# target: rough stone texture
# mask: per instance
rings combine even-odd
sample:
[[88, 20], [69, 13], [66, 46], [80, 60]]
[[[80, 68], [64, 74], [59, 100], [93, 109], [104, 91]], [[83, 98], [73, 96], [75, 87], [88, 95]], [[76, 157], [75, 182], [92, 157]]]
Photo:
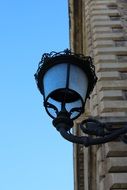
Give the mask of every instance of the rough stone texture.
[[101, 10], [92, 11], [92, 13], [93, 17], [95, 15], [104, 15], [115, 16], [120, 15], [120, 12], [117, 10], [107, 10], [109, 9], [105, 10], [103, 10], [99, 9]]
[[98, 72], [103, 71], [101, 72], [106, 71], [116, 71], [127, 72], [127, 62], [123, 63], [121, 62], [117, 63], [119, 62], [115, 63], [109, 62], [108, 64], [106, 63], [101, 63], [96, 65], [96, 69]]
[[106, 101], [102, 101], [99, 106], [100, 106], [100, 109], [101, 113], [104, 112], [112, 112], [117, 111], [115, 112], [119, 111], [117, 112], [122, 111], [123, 111], [127, 112], [127, 101], [119, 100], [115, 100], [113, 101], [109, 100], [111, 101], [106, 100], [108, 101], [104, 100]]
[[[99, 47], [113, 47], [114, 45], [114, 44], [113, 40], [104, 40], [106, 41], [102, 40], [97, 40], [99, 41], [94, 42], [93, 46], [94, 44], [94, 48]], [[104, 31], [104, 30], [103, 29], [103, 31]], [[100, 32], [101, 32], [101, 31], [100, 30]]]
[[127, 157], [127, 145], [122, 142], [110, 142], [106, 144], [105, 145], [105, 153], [106, 157]]
[[106, 190], [115, 189], [119, 189], [124, 188], [122, 189], [127, 189], [127, 173], [121, 173], [123, 174], [117, 173], [110, 173], [112, 174], [107, 174], [104, 180], [104, 189]]
[[119, 11], [121, 15], [121, 21], [123, 26], [124, 32], [124, 36], [127, 37], [127, 4], [126, 0], [117, 0], [118, 8]]
[[[121, 28], [122, 27], [121, 22], [122, 21], [114, 21], [106, 20], [108, 21], [103, 22], [105, 21], [96, 21], [92, 23], [92, 26], [95, 27], [102, 27], [106, 26], [111, 27], [120, 27]], [[107, 34], [103, 35], [102, 38], [103, 39], [108, 38], [109, 39], [114, 38], [118, 38], [122, 37], [122, 34], [118, 34], [118, 36], [114, 34], [111, 34], [111, 36]], [[96, 39], [94, 38], [99, 39], [101, 38], [101, 36], [97, 35], [96, 35], [97, 36], [93, 38]]]
[[120, 55], [118, 54], [123, 55], [127, 55], [127, 49], [124, 47], [108, 47], [104, 48], [96, 48], [94, 52], [95, 55], [102, 54], [109, 54], [107, 55], [111, 54]]
[[[122, 40], [123, 36], [123, 33], [114, 33], [110, 34], [112, 33], [108, 33], [106, 34], [102, 33], [101, 35], [99, 34], [94, 34], [93, 37], [94, 40]], [[105, 23], [104, 21], [103, 24]], [[113, 51], [113, 53], [114, 53], [114, 52]], [[110, 54], [111, 54], [111, 53], [110, 52]]]
[[109, 54], [107, 55], [96, 55], [94, 58], [94, 62], [95, 60], [96, 64], [100, 64], [104, 63], [107, 64], [111, 62], [112, 63], [116, 63], [116, 56], [112, 54], [113, 55]]
[[114, 173], [118, 173], [123, 172], [121, 173], [125, 172], [123, 173], [127, 172], [127, 157], [121, 157], [123, 158], [119, 157], [112, 157], [114, 158], [111, 157], [109, 158], [107, 158], [106, 161], [106, 166], [107, 172]]
[[119, 100], [123, 99], [123, 94], [121, 90], [102, 90], [104, 91], [100, 91], [99, 94], [100, 101], [103, 100]]
[[[77, 53], [82, 53], [93, 57], [98, 77], [98, 82], [89, 101], [87, 103], [86, 116], [90, 115], [100, 117], [106, 117], [108, 121], [114, 117], [118, 121], [127, 121], [127, 50], [127, 0], [69, 0], [70, 12], [70, 42], [72, 50]], [[116, 142], [111, 142], [104, 145], [95, 146], [81, 151], [80, 146], [76, 146], [74, 157], [75, 190], [110, 190], [112, 189], [127, 190], [127, 145], [118, 141]], [[79, 129], [76, 130], [76, 135], [80, 135]], [[80, 123], [81, 119], [76, 123]]]
[[104, 81], [102, 80], [118, 80], [120, 77], [120, 75], [118, 71], [110, 71], [112, 72], [109, 71], [107, 72], [99, 72], [97, 73], [98, 81], [100, 80]]
[[96, 0], [98, 1], [93, 1], [95, 2], [91, 1], [92, 6], [93, 5], [100, 5], [107, 4], [105, 5], [110, 4], [116, 4], [117, 0], [110, 0], [110, 3], [109, 0]]
[[98, 82], [98, 86], [99, 90], [127, 90], [127, 80], [118, 80], [112, 81], [110, 84], [110, 82], [106, 80], [107, 81], [100, 81]]

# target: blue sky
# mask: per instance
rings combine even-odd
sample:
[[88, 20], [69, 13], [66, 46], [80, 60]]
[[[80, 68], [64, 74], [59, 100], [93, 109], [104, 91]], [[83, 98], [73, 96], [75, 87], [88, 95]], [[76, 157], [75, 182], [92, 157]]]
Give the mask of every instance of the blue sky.
[[34, 73], [35, 73], [42, 54], [53, 50], [60, 51], [69, 47], [68, 9], [67, 0], [53, 0], [24, 0], [20, 1], [14, 0], [5, 0], [0, 2], [0, 82], [0, 190], [64, 190], [73, 190], [73, 161], [72, 144], [63, 139], [52, 125], [52, 121], [47, 114], [46, 114], [42, 105], [42, 97], [36, 87], [34, 79]]

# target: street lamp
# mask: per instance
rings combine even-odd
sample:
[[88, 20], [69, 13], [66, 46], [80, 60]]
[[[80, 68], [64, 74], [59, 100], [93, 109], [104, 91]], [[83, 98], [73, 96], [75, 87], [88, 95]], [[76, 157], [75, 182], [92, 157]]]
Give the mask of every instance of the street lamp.
[[97, 120], [88, 118], [90, 119], [85, 120], [81, 123], [80, 127], [83, 132], [87, 134], [87, 136], [81, 136], [81, 137], [73, 135], [70, 131], [73, 126], [73, 121], [81, 115], [84, 111], [85, 104], [87, 99], [92, 91], [97, 81], [97, 78], [95, 72], [95, 68], [92, 62], [91, 57], [73, 53], [67, 49], [67, 50], [58, 53], [54, 52], [48, 53], [43, 54], [42, 58], [39, 64], [38, 69], [35, 75], [35, 77], [38, 88], [44, 99], [44, 106], [48, 114], [53, 120], [53, 124], [63, 137], [68, 140], [74, 143], [82, 144], [86, 146], [97, 144], [105, 143], [113, 140], [121, 135], [122, 135], [122, 140], [126, 142], [126, 136], [127, 128], [125, 127], [112, 129], [109, 125], [102, 123]]

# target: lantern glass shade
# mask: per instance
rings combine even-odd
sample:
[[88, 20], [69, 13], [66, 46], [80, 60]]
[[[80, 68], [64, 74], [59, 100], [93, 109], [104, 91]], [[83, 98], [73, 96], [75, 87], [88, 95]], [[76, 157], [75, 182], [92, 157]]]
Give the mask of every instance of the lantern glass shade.
[[88, 80], [86, 75], [84, 71], [79, 67], [74, 65], [70, 65], [70, 71], [69, 84], [69, 88], [72, 89], [79, 94], [81, 95], [79, 96], [81, 96], [84, 101], [86, 96], [88, 85]]
[[54, 119], [57, 115], [56, 110], [52, 107], [55, 106], [57, 109], [59, 113], [61, 111], [63, 107], [70, 113], [72, 119], [74, 119], [78, 117], [81, 113], [84, 108], [88, 86], [88, 79], [86, 74], [82, 68], [75, 64], [71, 63], [65, 63], [59, 63], [54, 65], [47, 70], [44, 75], [42, 79], [42, 83], [44, 94], [44, 102], [49, 104], [54, 106], [48, 106], [46, 108], [49, 114]]
[[[67, 65], [65, 64], [59, 64], [55, 65], [48, 70], [45, 74], [44, 79], [44, 87], [45, 97], [46, 97], [52, 92], [59, 89], [67, 87], [66, 86], [66, 81], [67, 69]], [[57, 97], [57, 94], [55, 99], [58, 98], [59, 98], [61, 97]]]

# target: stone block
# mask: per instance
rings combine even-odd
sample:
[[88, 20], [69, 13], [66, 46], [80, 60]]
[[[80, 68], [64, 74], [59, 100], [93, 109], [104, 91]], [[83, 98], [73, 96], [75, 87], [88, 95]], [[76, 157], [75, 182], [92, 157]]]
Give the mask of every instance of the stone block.
[[99, 179], [102, 179], [105, 175], [105, 161], [104, 163], [105, 159], [104, 146], [105, 145], [101, 145], [97, 151], [97, 173], [99, 181], [101, 180]]
[[[97, 190], [106, 190], [104, 186], [104, 179], [102, 179], [102, 180], [97, 182]], [[107, 188], [107, 190], [108, 190], [108, 189]]]
[[117, 80], [115, 81], [110, 82], [108, 81], [98, 81], [98, 88], [100, 91], [103, 90], [127, 90], [127, 80]]
[[[95, 40], [93, 44], [94, 48], [98, 48], [109, 47], [113, 47], [114, 46], [114, 42], [111, 40], [97, 40], [96, 42]], [[103, 31], [102, 30], [102, 32], [103, 32]]]
[[127, 157], [127, 145], [125, 143], [121, 142], [108, 142], [110, 143], [106, 143], [105, 146], [105, 156], [108, 157]]
[[96, 69], [98, 72], [101, 71], [122, 71], [127, 72], [127, 62], [124, 63], [120, 62], [122, 63], [115, 62], [117, 63], [108, 62], [106, 63], [101, 63], [96, 65]]
[[91, 20], [92, 22], [97, 21], [104, 21], [109, 20], [109, 16], [105, 15], [102, 15], [101, 17], [97, 15], [91, 18]]
[[113, 117], [117, 117], [118, 118], [123, 117], [127, 117], [127, 112], [122, 111], [124, 112], [117, 112], [113, 111], [115, 112], [108, 112], [100, 113], [100, 116], [103, 117], [109, 117], [107, 118]]
[[104, 158], [102, 152], [104, 149], [102, 149], [102, 147], [103, 145], [99, 147], [97, 151], [97, 162], [104, 161]]
[[123, 55], [127, 55], [127, 47], [102, 47], [100, 48], [96, 48], [94, 51], [94, 55], [103, 54], [110, 54]]
[[102, 90], [104, 91], [100, 91], [99, 94], [99, 99], [102, 100], [116, 100], [124, 98], [123, 97], [123, 95], [122, 90]]
[[120, 15], [119, 11], [117, 9], [111, 10], [108, 9], [106, 10], [107, 9], [103, 10], [99, 9], [101, 10], [93, 10], [92, 12], [92, 16], [97, 15], [101, 15], [99, 16], [104, 15], [115, 16]]
[[106, 22], [100, 21], [96, 21], [92, 23], [92, 27], [102, 27], [106, 26], [115, 27], [122, 27], [122, 22], [119, 20], [112, 20], [114, 21], [108, 20], [110, 21], [104, 21]]
[[92, 93], [92, 96], [97, 95], [97, 86], [95, 86]]
[[99, 115], [98, 106], [95, 106], [94, 109], [91, 105], [90, 112], [92, 116], [93, 117], [97, 117]]
[[116, 63], [116, 56], [114, 55], [109, 54], [107, 55], [98, 55], [94, 57], [94, 60], [95, 64], [99, 64], [97, 63], [101, 64], [100, 63], [102, 64], [103, 62], [107, 62], [111, 63], [109, 62]]
[[109, 0], [102, 0], [104, 1], [100, 0], [96, 0], [98, 1], [92, 2], [97, 5], [102, 5], [107, 4], [105, 5], [112, 4], [116, 4], [116, 0], [110, 0], [110, 3]]
[[98, 162], [97, 167], [97, 174], [99, 178], [99, 182], [103, 177], [104, 179], [106, 172], [105, 168], [106, 170], [104, 161], [100, 161], [102, 162]]
[[95, 33], [100, 33], [98, 34], [103, 33], [111, 33], [112, 31], [112, 29], [110, 27], [106, 26], [104, 27], [99, 27], [93, 28], [92, 32]]
[[99, 72], [97, 73], [98, 81], [105, 80], [116, 80], [120, 79], [120, 75], [118, 71], [110, 71], [112, 72], [109, 71], [107, 72]]
[[93, 107], [96, 107], [98, 104], [97, 96], [94, 96], [92, 99], [92, 103]]
[[112, 101], [108, 100], [103, 100], [105, 101], [100, 102], [100, 109], [101, 113], [104, 112], [118, 112], [123, 111], [127, 112], [127, 101], [125, 100], [116, 100]]
[[107, 158], [106, 161], [106, 166], [107, 172], [114, 173], [127, 172], [127, 157], [122, 157], [124, 158], [119, 157], [121, 158], [117, 157], [112, 157], [114, 158]]
[[119, 40], [123, 39], [124, 34], [121, 32], [119, 33], [102, 33], [101, 35], [97, 33], [93, 34], [93, 40]]
[[95, 10], [101, 10], [99, 9], [103, 10], [107, 9], [107, 7], [104, 3], [103, 5], [97, 5], [91, 6], [90, 10], [92, 11]]
[[120, 189], [124, 188], [122, 189], [127, 189], [127, 173], [121, 173], [123, 174], [119, 173], [110, 173], [112, 174], [107, 174], [103, 182], [104, 182], [104, 186], [105, 190]]

